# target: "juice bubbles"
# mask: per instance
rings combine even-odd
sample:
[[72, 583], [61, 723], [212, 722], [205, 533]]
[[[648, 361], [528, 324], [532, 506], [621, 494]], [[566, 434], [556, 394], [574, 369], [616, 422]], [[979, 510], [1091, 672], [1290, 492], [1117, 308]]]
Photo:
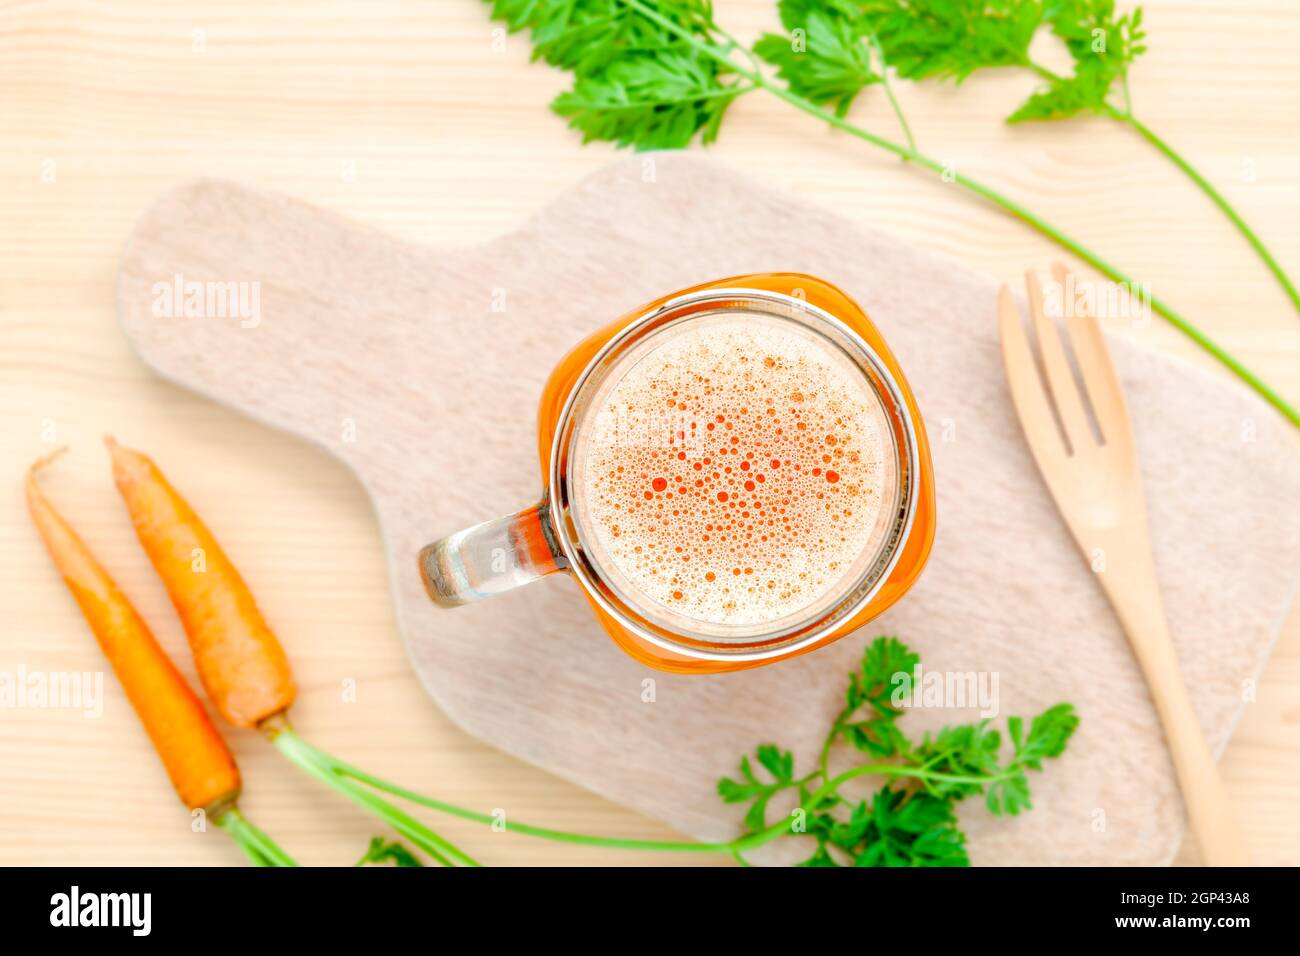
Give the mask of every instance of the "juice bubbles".
[[593, 401], [589, 422], [574, 449], [573, 475], [582, 501], [579, 524], [591, 526], [590, 557], [643, 614], [687, 619], [694, 630], [720, 640], [772, 629], [818, 613], [835, 603], [875, 557], [885, 530], [882, 511], [897, 482], [886, 411], [870, 381], [848, 355], [802, 325], [773, 316], [737, 312], [701, 318], [638, 343], [609, 373]]

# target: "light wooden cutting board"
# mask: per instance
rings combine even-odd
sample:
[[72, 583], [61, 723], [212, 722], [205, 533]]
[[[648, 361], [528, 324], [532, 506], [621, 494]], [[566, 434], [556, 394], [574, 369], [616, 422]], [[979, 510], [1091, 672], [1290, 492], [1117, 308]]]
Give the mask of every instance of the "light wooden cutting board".
[[[1001, 714], [1032, 714], [1062, 699], [1078, 706], [1083, 722], [1066, 756], [1034, 779], [1035, 811], [1016, 820], [992, 819], [976, 801], [962, 809], [976, 864], [1159, 864], [1171, 860], [1184, 830], [1183, 811], [1151, 702], [1119, 628], [1036, 474], [1009, 403], [995, 333], [995, 282], [695, 157], [660, 153], [621, 161], [580, 184], [514, 233], [479, 248], [422, 249], [291, 199], [224, 182], [201, 182], [170, 192], [143, 216], [126, 248], [119, 279], [120, 323], [140, 356], [162, 375], [336, 453], [369, 489], [384, 534], [398, 619], [413, 664], [432, 697], [465, 729], [493, 745], [705, 839], [735, 834], [739, 813], [716, 799], [714, 782], [759, 742], [779, 742], [808, 767], [865, 642], [892, 632], [919, 650], [927, 670], [996, 673]], [[430, 539], [535, 502], [539, 489], [534, 406], [547, 372], [577, 339], [648, 299], [701, 281], [755, 271], [804, 271], [840, 285], [866, 308], [895, 350], [918, 396], [934, 448], [940, 526], [932, 560], [920, 584], [885, 618], [829, 648], [776, 666], [713, 678], [655, 675], [622, 655], [595, 624], [573, 581], [560, 575], [480, 605], [446, 612], [428, 604], [417, 576], [415, 554]], [[1139, 442], [1158, 566], [1169, 616], [1199, 716], [1217, 752], [1226, 744], [1297, 587], [1300, 553], [1300, 465], [1275, 414], [1236, 384], [1111, 338]], [[169, 315], [160, 289], [184, 281], [259, 282], [260, 321]], [[974, 718], [974, 711], [926, 709], [905, 717], [913, 731]]]

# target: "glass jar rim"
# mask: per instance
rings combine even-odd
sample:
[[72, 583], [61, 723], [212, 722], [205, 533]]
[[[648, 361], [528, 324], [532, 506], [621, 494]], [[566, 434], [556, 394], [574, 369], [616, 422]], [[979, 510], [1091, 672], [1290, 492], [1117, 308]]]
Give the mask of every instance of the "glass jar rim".
[[[689, 292], [662, 303], [628, 323], [595, 354], [573, 384], [563, 406], [552, 443], [550, 459], [549, 504], [557, 541], [568, 560], [569, 568], [595, 602], [621, 626], [662, 649], [700, 660], [754, 661], [783, 656], [820, 641], [867, 606], [891, 576], [911, 532], [919, 500], [919, 443], [911, 409], [890, 367], [856, 329], [827, 310], [804, 299], [765, 289], [726, 287]], [[616, 363], [634, 344], [674, 323], [726, 312], [760, 313], [800, 323], [841, 348], [866, 375], [890, 422], [890, 437], [898, 469], [893, 521], [861, 575], [826, 610], [785, 627], [731, 641], [719, 640], [717, 635], [668, 626], [650, 619], [633, 605], [593, 559], [574, 513], [575, 496], [570, 480], [576, 439], [591, 407], [591, 399]]]

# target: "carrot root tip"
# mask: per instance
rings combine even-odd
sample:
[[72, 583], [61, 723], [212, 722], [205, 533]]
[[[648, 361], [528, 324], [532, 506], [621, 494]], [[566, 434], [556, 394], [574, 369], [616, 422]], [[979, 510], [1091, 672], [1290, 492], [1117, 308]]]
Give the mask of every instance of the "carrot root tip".
[[28, 470], [28, 476], [33, 477], [42, 470], [69, 450], [67, 446], [60, 446], [32, 463]]

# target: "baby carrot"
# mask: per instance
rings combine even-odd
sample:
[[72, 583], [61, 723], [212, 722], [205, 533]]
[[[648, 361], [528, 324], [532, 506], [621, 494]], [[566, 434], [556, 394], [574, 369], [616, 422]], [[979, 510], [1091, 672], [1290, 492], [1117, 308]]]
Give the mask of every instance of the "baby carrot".
[[167, 589], [185, 627], [202, 682], [218, 710], [234, 724], [258, 727], [295, 765], [385, 821], [442, 865], [477, 865], [476, 861], [419, 821], [329, 767], [292, 731], [287, 714], [296, 692], [284, 651], [259, 611], [249, 589], [205, 525], [147, 455], [121, 446], [109, 436], [106, 440], [112, 459], [115, 481], [129, 511], [138, 536]]
[[146, 455], [119, 445], [113, 438], [107, 436], [115, 482], [129, 512], [137, 534], [183, 622], [202, 683], [219, 712], [233, 724], [252, 728], [287, 709], [295, 699], [296, 690], [286, 655], [257, 606], [251, 592], [210, 531]]
[[77, 602], [152, 741], [179, 796], [187, 807], [220, 814], [233, 802], [240, 789], [240, 776], [232, 755], [193, 691], [168, 657], [142, 619], [82, 541], [50, 503], [37, 482], [37, 473], [58, 452], [32, 465], [26, 480], [26, 499], [30, 514], [53, 560]]

